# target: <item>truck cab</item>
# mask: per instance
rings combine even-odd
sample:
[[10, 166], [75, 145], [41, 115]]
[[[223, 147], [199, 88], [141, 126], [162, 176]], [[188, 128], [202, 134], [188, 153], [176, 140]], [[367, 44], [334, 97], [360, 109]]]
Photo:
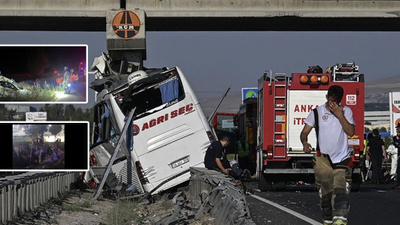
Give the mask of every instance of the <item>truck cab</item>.
[[[92, 171], [103, 169], [111, 162], [113, 164], [111, 170], [112, 178], [107, 183], [110, 187], [119, 184], [135, 185], [139, 193], [155, 193], [178, 185], [190, 179], [189, 167], [204, 167], [204, 156], [209, 145], [215, 138], [200, 106], [198, 100], [183, 73], [178, 67], [136, 71], [125, 78], [115, 81], [104, 77], [96, 83], [94, 88], [98, 90], [94, 119], [91, 152]], [[130, 112], [134, 112], [132, 127], [128, 130], [126, 139], [114, 161], [110, 161], [116, 147], [127, 118]], [[133, 148], [129, 146], [133, 140]], [[96, 174], [101, 175], [102, 171]]]

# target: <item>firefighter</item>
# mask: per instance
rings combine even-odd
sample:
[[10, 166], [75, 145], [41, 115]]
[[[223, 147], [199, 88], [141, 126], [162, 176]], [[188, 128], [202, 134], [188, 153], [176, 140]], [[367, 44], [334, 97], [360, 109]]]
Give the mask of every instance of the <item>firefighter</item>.
[[65, 93], [68, 93], [69, 89], [67, 85], [68, 85], [68, 81], [69, 81], [70, 74], [68, 66], [66, 66], [64, 67], [63, 80], [63, 86], [65, 90]]
[[340, 105], [344, 92], [343, 88], [337, 85], [334, 85], [330, 87], [326, 96], [327, 102], [319, 106], [314, 110], [311, 111], [305, 121], [305, 124], [300, 135], [300, 139], [303, 145], [303, 152], [310, 153], [312, 149], [311, 145], [308, 141], [308, 135], [314, 126], [317, 131], [317, 152], [314, 156], [314, 162], [315, 180], [321, 183], [320, 191], [320, 203], [324, 224], [346, 225], [350, 207], [349, 200], [349, 194], [346, 181], [351, 173], [348, 165], [350, 161], [350, 151], [348, 145], [348, 136], [353, 136], [355, 132], [355, 124], [352, 111], [349, 107]]
[[250, 169], [250, 162], [249, 155], [250, 147], [249, 143], [245, 138], [244, 136], [241, 136], [239, 141], [237, 142], [238, 150], [238, 158], [239, 164], [242, 169]]
[[398, 154], [397, 149], [392, 142], [388, 147], [387, 149], [387, 153], [389, 154], [391, 162], [391, 172], [390, 170], [391, 180], [393, 180], [394, 181], [396, 177], [397, 162]]
[[362, 177], [362, 182], [365, 182], [366, 180], [366, 176], [365, 178], [367, 170], [366, 163], [366, 151], [368, 142], [367, 139], [367, 134], [364, 134], [364, 138], [363, 145], [364, 145], [363, 154], [361, 154], [360, 159], [360, 166]]
[[395, 148], [397, 148], [398, 156], [397, 160], [396, 177], [396, 184], [391, 188], [399, 188], [400, 186], [400, 155], [399, 151], [400, 147], [400, 121], [395, 128], [396, 128], [396, 133], [398, 133], [394, 136], [393, 137], [393, 144]]

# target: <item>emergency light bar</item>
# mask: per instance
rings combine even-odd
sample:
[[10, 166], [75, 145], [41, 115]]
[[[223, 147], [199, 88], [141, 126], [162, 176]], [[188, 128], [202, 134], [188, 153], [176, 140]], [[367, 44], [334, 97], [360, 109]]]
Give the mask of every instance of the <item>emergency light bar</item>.
[[333, 66], [333, 71], [336, 72], [357, 72], [358, 74], [359, 70], [359, 66], [358, 66], [354, 63], [346, 63], [344, 64], [337, 64]]
[[325, 85], [329, 83], [329, 77], [326, 75], [305, 74], [300, 76], [300, 83], [303, 84], [323, 84]]

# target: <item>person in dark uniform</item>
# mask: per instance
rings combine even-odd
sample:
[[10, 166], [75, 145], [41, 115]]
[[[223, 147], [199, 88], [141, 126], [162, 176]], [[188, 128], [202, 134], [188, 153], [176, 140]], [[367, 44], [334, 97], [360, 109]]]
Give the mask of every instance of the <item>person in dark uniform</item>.
[[207, 169], [220, 171], [226, 174], [231, 176], [237, 180], [243, 179], [244, 180], [251, 180], [251, 175], [249, 170], [245, 169], [244, 170], [240, 168], [238, 163], [235, 163], [231, 166], [230, 162], [227, 159], [225, 153], [225, 148], [229, 143], [229, 136], [224, 136], [218, 141], [214, 141], [207, 149], [204, 161], [205, 165]]
[[380, 136], [378, 129], [373, 129], [373, 136], [369, 141], [367, 145], [367, 150], [366, 155], [367, 159], [371, 161], [372, 163], [372, 183], [375, 184], [379, 184], [382, 180], [382, 175], [381, 171], [382, 167], [382, 158], [384, 158], [385, 163], [387, 160], [387, 156], [385, 146], [383, 141]]
[[205, 159], [204, 158], [205, 167], [209, 169], [222, 171], [223, 173], [228, 174], [229, 174], [230, 169], [229, 167], [229, 163], [226, 158], [224, 152], [224, 148], [229, 144], [229, 140], [228, 136], [224, 136], [218, 141], [214, 141], [208, 148], [206, 152]]

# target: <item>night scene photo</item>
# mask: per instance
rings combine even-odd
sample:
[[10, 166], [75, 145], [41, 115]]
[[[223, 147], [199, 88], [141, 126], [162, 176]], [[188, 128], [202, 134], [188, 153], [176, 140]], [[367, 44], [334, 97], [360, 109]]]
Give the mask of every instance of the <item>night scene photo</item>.
[[0, 102], [6, 103], [15, 102], [30, 102], [34, 103], [38, 102], [43, 103], [47, 102], [68, 103], [87, 103], [87, 45], [34, 45], [30, 46], [24, 45], [0, 45]]
[[65, 124], [13, 124], [13, 169], [25, 169], [32, 170], [39, 169], [43, 170], [52, 169], [65, 169], [65, 160], [64, 156], [65, 150]]

